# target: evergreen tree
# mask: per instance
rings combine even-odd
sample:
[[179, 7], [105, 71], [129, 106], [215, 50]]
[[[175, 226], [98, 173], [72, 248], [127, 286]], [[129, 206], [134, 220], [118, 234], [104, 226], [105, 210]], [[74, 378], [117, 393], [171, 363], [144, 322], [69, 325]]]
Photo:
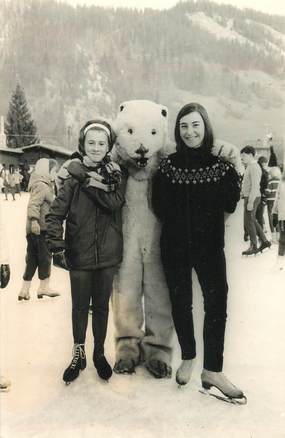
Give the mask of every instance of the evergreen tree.
[[27, 103], [24, 91], [18, 83], [13, 94], [9, 105], [9, 109], [6, 120], [5, 125], [5, 132], [7, 136], [7, 146], [13, 148], [21, 147], [33, 144], [39, 141], [39, 138], [37, 136], [37, 129], [35, 123], [32, 118]]

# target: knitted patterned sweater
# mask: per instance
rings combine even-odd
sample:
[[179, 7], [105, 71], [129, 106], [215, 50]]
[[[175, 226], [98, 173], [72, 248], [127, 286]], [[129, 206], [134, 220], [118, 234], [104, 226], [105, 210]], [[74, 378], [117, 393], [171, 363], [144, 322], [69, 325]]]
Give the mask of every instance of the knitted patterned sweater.
[[162, 161], [153, 180], [152, 191], [152, 200], [153, 210], [162, 223], [161, 246], [162, 263], [169, 265], [187, 263], [195, 255], [217, 251], [224, 247], [224, 212], [233, 213], [240, 198], [239, 177], [232, 165], [213, 156], [198, 149], [186, 148], [169, 156]]

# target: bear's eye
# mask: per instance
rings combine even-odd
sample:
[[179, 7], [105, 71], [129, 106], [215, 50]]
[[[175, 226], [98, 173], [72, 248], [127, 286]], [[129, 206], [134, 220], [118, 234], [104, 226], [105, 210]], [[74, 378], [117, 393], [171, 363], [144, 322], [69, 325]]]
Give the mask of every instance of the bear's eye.
[[154, 135], [157, 133], [156, 129], [152, 129], [151, 134]]
[[131, 128], [129, 128], [128, 131], [129, 134], [133, 134], [133, 129]]

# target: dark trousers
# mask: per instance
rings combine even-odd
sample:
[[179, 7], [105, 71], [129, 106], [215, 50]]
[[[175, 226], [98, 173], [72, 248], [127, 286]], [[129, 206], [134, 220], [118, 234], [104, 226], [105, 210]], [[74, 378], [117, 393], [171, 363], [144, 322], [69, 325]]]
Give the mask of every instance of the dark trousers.
[[271, 233], [275, 231], [275, 229], [273, 225], [273, 217], [272, 212], [274, 204], [274, 200], [269, 200], [267, 201], [268, 215], [269, 221]]
[[279, 228], [280, 232], [279, 241], [278, 255], [281, 256], [285, 256], [285, 220], [281, 221], [279, 221]]
[[251, 245], [255, 247], [257, 247], [257, 235], [262, 242], [268, 241], [267, 240], [262, 228], [258, 222], [256, 216], [256, 211], [258, 206], [260, 202], [260, 197], [255, 198], [254, 204], [253, 206], [253, 210], [249, 211], [247, 210], [248, 198], [244, 198], [244, 222], [245, 228], [250, 237]]
[[264, 208], [265, 206], [261, 199], [258, 205], [256, 211], [256, 217], [257, 221], [262, 229], [263, 230], [265, 222], [264, 219]]
[[213, 254], [205, 254], [194, 257], [194, 261], [187, 266], [165, 267], [166, 280], [168, 285], [172, 307], [172, 312], [174, 323], [180, 345], [183, 360], [192, 359], [196, 356], [196, 348], [194, 332], [192, 309], [192, 267], [196, 271], [203, 295], [204, 301], [204, 313], [205, 311], [203, 332], [204, 346], [204, 368], [208, 370], [218, 372], [222, 370], [223, 362], [224, 338], [227, 314], [227, 298], [228, 288], [226, 274], [226, 264], [224, 252], [221, 248], [220, 250]]
[[112, 290], [112, 285], [116, 267], [111, 267], [95, 270], [71, 270], [70, 274], [72, 301], [72, 322], [74, 343], [84, 344], [85, 340], [88, 321], [88, 314], [91, 297], [92, 299], [92, 327], [94, 339], [94, 354], [98, 357], [104, 353], [104, 344], [106, 336], [109, 310], [109, 301]]
[[27, 241], [26, 264], [25, 273], [24, 271], [23, 279], [27, 281], [31, 281], [34, 275], [37, 268], [38, 268], [38, 276], [41, 281], [49, 277], [50, 277], [51, 263], [51, 256], [48, 250], [45, 239], [45, 232], [41, 232], [40, 236], [29, 232], [26, 236]]

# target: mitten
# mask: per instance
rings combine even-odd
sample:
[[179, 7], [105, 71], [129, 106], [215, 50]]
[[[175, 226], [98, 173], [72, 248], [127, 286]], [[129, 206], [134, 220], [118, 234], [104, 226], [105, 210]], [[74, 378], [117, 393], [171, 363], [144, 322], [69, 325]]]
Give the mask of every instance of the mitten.
[[56, 252], [53, 255], [53, 262], [54, 266], [65, 269], [65, 270], [69, 270], [68, 264], [66, 258], [64, 249], [60, 251]]
[[10, 268], [8, 264], [1, 264], [0, 267], [0, 286], [1, 288], [5, 288], [8, 284], [10, 279]]
[[31, 232], [36, 235], [40, 235], [40, 226], [37, 220], [32, 220], [31, 223]]

